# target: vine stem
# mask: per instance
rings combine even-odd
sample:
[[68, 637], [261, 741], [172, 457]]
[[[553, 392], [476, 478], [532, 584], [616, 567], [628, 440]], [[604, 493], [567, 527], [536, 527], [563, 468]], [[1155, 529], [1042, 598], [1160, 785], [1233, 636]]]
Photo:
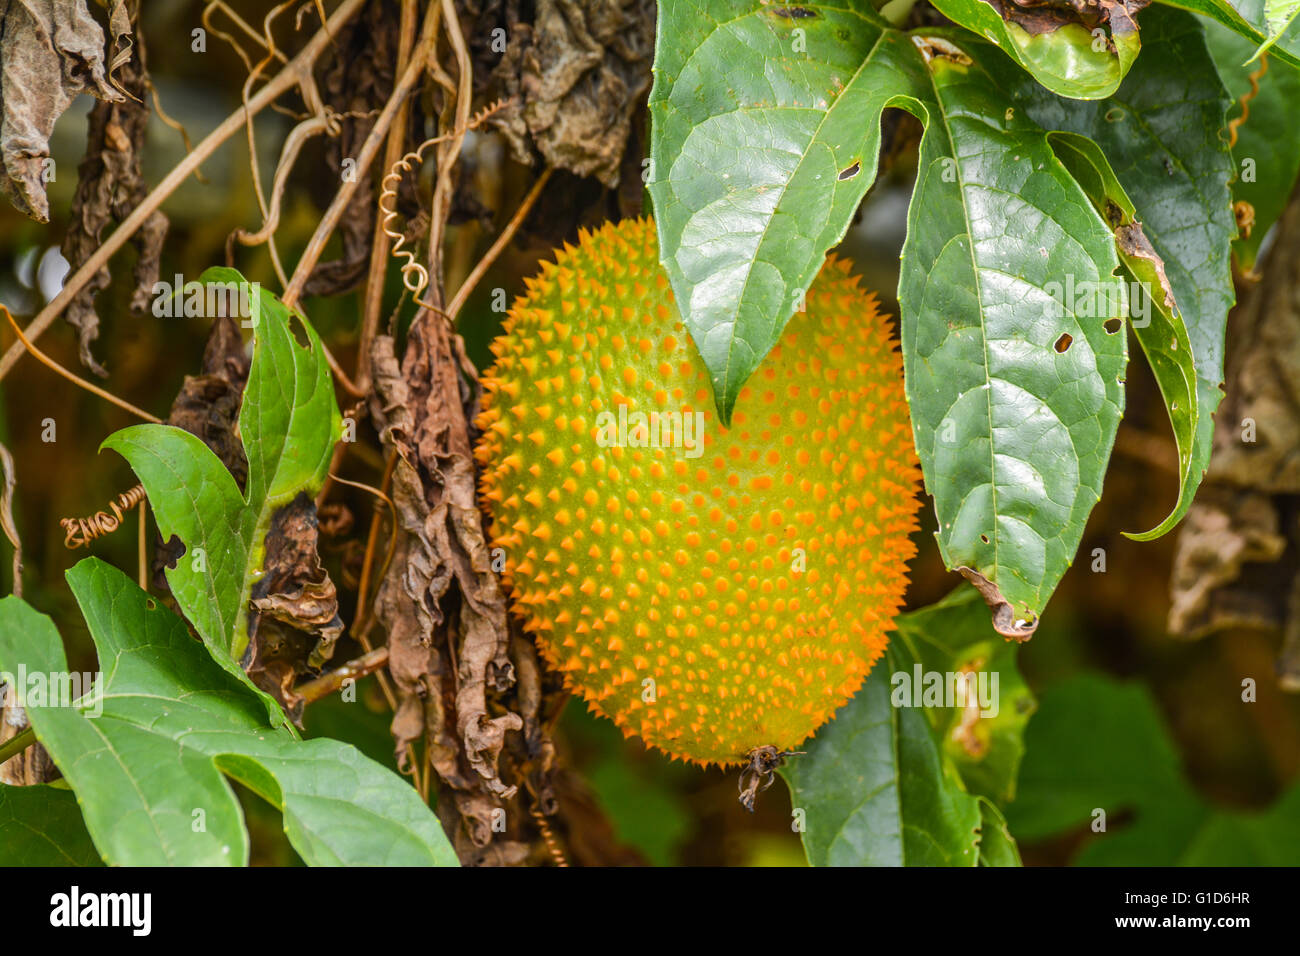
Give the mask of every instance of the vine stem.
[[459, 311], [489, 268], [512, 239], [532, 208], [551, 175], [552, 167], [546, 167], [534, 183], [505, 227], [498, 236], [488, 251], [479, 261], [457, 291], [446, 310], [447, 318], [454, 322]]
[[291, 309], [296, 307], [306, 281], [348, 206], [357, 188], [367, 175], [372, 162], [402, 104], [420, 78], [433, 55], [440, 9], [433, 6], [426, 17], [419, 45], [401, 76], [383, 110], [376, 120], [356, 157], [352, 177], [344, 181], [318, 225], [295, 269], [281, 298], [285, 306]]
[[[371, 379], [371, 345], [377, 332], [383, 296], [389, 245], [389, 238], [385, 230], [382, 216], [377, 216], [372, 242], [371, 256], [365, 289], [362, 327], [360, 335], [355, 380], [361, 391], [368, 393]], [[384, 171], [390, 170], [401, 159], [409, 124], [409, 100], [404, 100], [388, 135], [383, 164]], [[403, 0], [400, 25], [400, 37], [397, 70], [399, 75], [405, 71], [410, 59], [415, 40], [416, 8], [415, 0]]]
[[[258, 113], [293, 86], [310, 83], [312, 66], [342, 25], [360, 10], [365, 0], [343, 0], [337, 10], [296, 56], [246, 104], [230, 115], [181, 160], [86, 261], [67, 280], [58, 294], [27, 326], [25, 333], [28, 340], [35, 340], [48, 329], [85, 285], [131, 237], [170, 195], [220, 146], [244, 127], [246, 119]], [[23, 342], [14, 342], [0, 360], [0, 380], [7, 374], [25, 351]]]
[[387, 664], [389, 656], [389, 647], [380, 646], [349, 662], [335, 670], [295, 688], [294, 693], [302, 697], [308, 704], [319, 700], [340, 689], [345, 681], [349, 679], [357, 680], [381, 669]]
[[29, 726], [9, 740], [0, 745], [0, 766], [36, 742], [36, 737], [33, 729]]

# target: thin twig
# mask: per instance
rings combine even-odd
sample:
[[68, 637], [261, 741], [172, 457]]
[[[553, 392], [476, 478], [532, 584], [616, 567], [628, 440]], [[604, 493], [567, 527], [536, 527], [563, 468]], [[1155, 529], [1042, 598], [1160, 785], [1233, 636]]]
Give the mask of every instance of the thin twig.
[[[367, 613], [370, 603], [367, 597], [370, 587], [374, 557], [376, 552], [380, 525], [377, 506], [368, 534], [367, 545], [358, 585], [358, 609], [351, 630], [354, 635], [368, 635], [368, 625], [370, 617]], [[379, 489], [374, 489], [388, 505], [392, 519], [393, 525], [384, 566], [384, 571], [378, 576], [382, 579], [394, 554], [399, 529], [398, 524], [398, 515], [394, 504], [387, 494], [394, 473], [396, 461], [396, 452], [391, 452]]]
[[431, 218], [429, 236], [429, 269], [432, 297], [435, 305], [441, 309], [443, 302], [442, 242], [450, 212], [452, 191], [454, 187], [454, 168], [459, 158], [470, 116], [472, 96], [472, 68], [469, 53], [460, 29], [459, 21], [452, 0], [440, 0], [446, 21], [446, 31], [457, 62], [458, 74], [455, 95], [455, 119], [453, 125], [456, 134], [439, 149], [437, 176], [431, 207]]
[[6, 307], [0, 303], [0, 311], [3, 311], [19, 340], [19, 347], [27, 350], [43, 364], [63, 377], [87, 391], [92, 393], [145, 420], [154, 423], [161, 423], [162, 420], [103, 389], [77, 376], [46, 355], [32, 343]]
[[376, 648], [330, 672], [296, 687], [293, 692], [309, 704], [319, 700], [340, 689], [347, 679], [358, 680], [385, 667], [389, 657], [389, 649], [385, 646]]
[[[220, 10], [248, 36], [260, 45], [283, 63], [287, 61], [283, 53], [276, 49], [267, 47], [265, 40], [236, 12], [221, 0], [209, 0], [202, 16], [202, 20], [209, 31], [235, 45], [233, 39], [212, 26], [210, 20], [210, 15], [213, 10]], [[252, 66], [245, 59], [246, 65]]]
[[420, 43], [410, 62], [398, 81], [387, 103], [372, 127], [355, 160], [353, 176], [343, 182], [305, 249], [286, 287], [282, 300], [287, 307], [293, 308], [301, 296], [303, 288], [361, 182], [366, 178], [371, 164], [395, 117], [401, 104], [417, 83], [431, 57], [436, 36], [437, 6], [427, 14]]
[[[43, 334], [83, 288], [190, 174], [222, 144], [241, 129], [246, 115], [256, 114], [289, 89], [310, 79], [312, 66], [329, 42], [331, 32], [335, 32], [362, 7], [366, 0], [343, 0], [329, 21], [282, 70], [245, 105], [236, 110], [174, 167], [154, 189], [82, 265], [68, 277], [59, 293], [27, 326], [26, 335], [33, 342]], [[0, 360], [0, 380], [6, 375], [24, 351], [23, 343], [13, 343]]]
[[13, 548], [13, 571], [12, 592], [15, 597], [22, 597], [22, 563], [23, 552], [21, 539], [13, 515], [13, 500], [16, 483], [16, 467], [11, 454], [6, 446], [0, 443], [0, 462], [3, 466], [3, 492], [0, 496], [0, 525]]
[[140, 589], [147, 592], [148, 588], [147, 559], [147, 499], [142, 499], [137, 509], [139, 518], [138, 527], [138, 581]]
[[330, 120], [324, 116], [312, 116], [294, 127], [284, 141], [273, 181], [269, 208], [265, 213], [263, 227], [255, 233], [240, 229], [235, 232], [236, 239], [246, 247], [266, 243], [271, 240], [279, 226], [283, 194], [287, 185], [287, 181], [299, 154], [307, 139], [328, 131]]
[[[381, 219], [376, 219], [363, 303], [363, 314], [355, 379], [362, 391], [368, 391], [371, 377], [371, 345], [378, 329], [386, 276], [389, 239]], [[409, 99], [404, 99], [399, 108], [397, 116], [387, 138], [384, 157], [384, 169], [390, 170], [401, 157], [406, 140], [409, 117]], [[414, 45], [417, 9], [415, 0], [403, 0], [402, 4], [397, 71], [399, 75], [405, 71]]]
[[457, 291], [445, 311], [449, 320], [454, 321], [465, 302], [483, 276], [511, 240], [528, 215], [552, 173], [552, 169], [548, 167], [540, 175], [522, 201], [510, 220], [484, 256], [479, 261]]

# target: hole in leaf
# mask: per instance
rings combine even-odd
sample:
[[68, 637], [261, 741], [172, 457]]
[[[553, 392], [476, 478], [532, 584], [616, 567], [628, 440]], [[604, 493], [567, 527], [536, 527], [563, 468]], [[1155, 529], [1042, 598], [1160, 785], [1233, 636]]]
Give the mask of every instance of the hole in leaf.
[[1063, 333], [1054, 345], [1055, 352], [1062, 353], [1067, 351], [1072, 343], [1072, 336], [1067, 333]]
[[986, 544], [989, 543], [990, 540], [988, 536], [982, 534], [980, 537], [982, 542]]
[[860, 161], [856, 161], [838, 174], [838, 180], [843, 181], [854, 177], [860, 172], [861, 166]]
[[1115, 334], [1122, 328], [1122, 320], [1118, 318], [1113, 318], [1106, 321], [1103, 325], [1104, 330], [1109, 334]]
[[771, 11], [775, 16], [791, 19], [796, 19], [815, 18], [818, 14], [810, 9], [796, 6], [794, 7], [781, 7], [775, 8]]
[[311, 343], [310, 338], [307, 333], [303, 318], [295, 312], [291, 317], [289, 324], [289, 328], [295, 340], [300, 347], [309, 351], [311, 348]]
[[157, 609], [157, 604], [155, 600], [151, 598], [148, 598], [145, 603], [148, 610], [152, 611]]
[[175, 570], [181, 557], [185, 554], [187, 549], [179, 537], [174, 534], [162, 546], [164, 567], [169, 570]]

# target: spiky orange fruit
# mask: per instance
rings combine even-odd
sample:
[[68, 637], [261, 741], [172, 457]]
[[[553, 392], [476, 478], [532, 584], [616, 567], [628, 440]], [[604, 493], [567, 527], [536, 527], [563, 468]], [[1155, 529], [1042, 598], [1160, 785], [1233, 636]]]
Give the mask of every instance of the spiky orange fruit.
[[916, 520], [918, 473], [896, 344], [873, 294], [864, 294], [845, 260], [830, 259], [776, 346], [740, 394], [729, 430], [716, 419], [707, 370], [684, 329], [659, 257], [651, 220], [606, 225], [546, 263], [511, 309], [488, 374], [478, 453], [493, 545], [502, 549], [514, 607], [550, 662], [595, 711], [671, 755], [698, 763], [739, 764], [754, 747], [792, 748], [808, 737], [854, 694], [883, 650], [904, 591]]

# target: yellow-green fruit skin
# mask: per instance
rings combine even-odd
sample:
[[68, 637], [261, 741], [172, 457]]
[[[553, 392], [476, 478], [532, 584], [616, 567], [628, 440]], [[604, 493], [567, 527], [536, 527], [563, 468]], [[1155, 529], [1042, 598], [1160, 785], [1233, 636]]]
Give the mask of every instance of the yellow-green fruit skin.
[[[487, 374], [478, 456], [492, 545], [503, 549], [512, 605], [548, 660], [592, 709], [670, 755], [701, 764], [737, 765], [754, 746], [795, 748], [850, 699], [883, 651], [906, 586], [906, 563], [914, 553], [919, 473], [903, 389], [901, 360], [888, 321], [842, 260], [829, 259], [778, 343], [740, 393], [729, 430], [718, 422], [706, 368], [685, 331], [658, 256], [653, 222], [626, 220], [584, 236], [528, 282], [493, 346], [496, 362]], [[676, 447], [637, 447], [651, 437], [635, 428], [637, 412], [700, 414], [703, 437], [679, 431]], [[627, 405], [629, 429], [617, 434], [620, 405]]]

